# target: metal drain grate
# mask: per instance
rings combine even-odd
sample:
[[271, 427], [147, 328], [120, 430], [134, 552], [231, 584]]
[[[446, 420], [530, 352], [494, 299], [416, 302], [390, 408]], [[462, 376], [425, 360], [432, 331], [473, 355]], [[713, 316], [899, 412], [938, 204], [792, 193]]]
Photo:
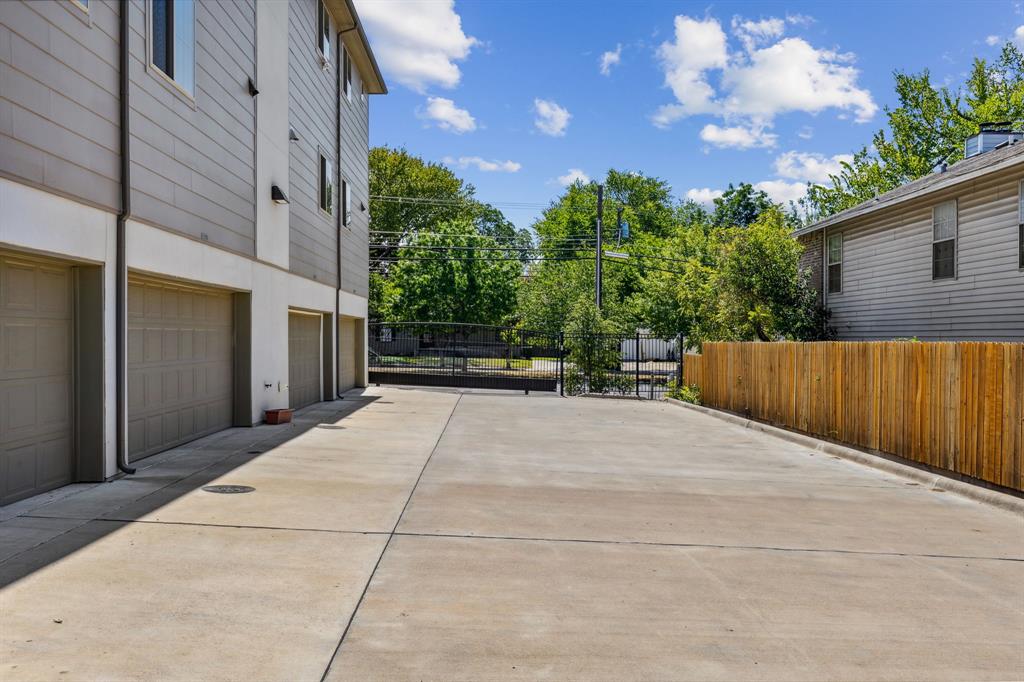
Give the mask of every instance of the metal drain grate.
[[346, 427], [339, 425], [322, 423], [316, 425], [316, 428], [330, 430], [342, 430]]
[[263, 451], [259, 450], [251, 450], [247, 451], [247, 454], [262, 454]]
[[207, 492], [221, 494], [236, 494], [253, 492], [255, 488], [243, 485], [211, 485], [209, 486], [205, 486], [201, 489]]

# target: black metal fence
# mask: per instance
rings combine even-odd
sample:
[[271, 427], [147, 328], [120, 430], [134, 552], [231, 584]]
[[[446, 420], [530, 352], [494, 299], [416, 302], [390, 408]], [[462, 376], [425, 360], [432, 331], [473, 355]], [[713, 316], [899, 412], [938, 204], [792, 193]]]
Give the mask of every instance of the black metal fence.
[[664, 396], [671, 382], [678, 381], [682, 374], [681, 340], [642, 333], [615, 335], [558, 335], [497, 326], [415, 322], [411, 323], [370, 323], [369, 328], [369, 379], [370, 383], [544, 391], [558, 391], [565, 395], [597, 394], [631, 396], [646, 399], [658, 399]]

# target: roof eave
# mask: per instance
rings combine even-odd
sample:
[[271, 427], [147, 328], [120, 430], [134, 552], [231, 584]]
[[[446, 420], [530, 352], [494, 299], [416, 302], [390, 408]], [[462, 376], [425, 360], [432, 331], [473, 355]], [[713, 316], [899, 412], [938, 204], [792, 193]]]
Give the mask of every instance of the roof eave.
[[367, 94], [387, 94], [388, 90], [352, 0], [324, 0], [328, 8], [342, 26], [341, 30], [344, 34], [355, 30], [357, 41], [346, 41], [346, 46], [363, 81]]

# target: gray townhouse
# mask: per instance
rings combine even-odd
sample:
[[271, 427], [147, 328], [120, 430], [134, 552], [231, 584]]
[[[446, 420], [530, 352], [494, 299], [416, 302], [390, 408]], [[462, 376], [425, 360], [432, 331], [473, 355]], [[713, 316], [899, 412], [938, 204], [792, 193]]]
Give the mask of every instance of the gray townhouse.
[[801, 265], [810, 271], [821, 301], [832, 313], [831, 322], [840, 340], [879, 340], [915, 337], [923, 341], [974, 340], [1024, 342], [1024, 146], [1020, 132], [987, 128], [967, 140], [965, 159], [794, 232], [805, 248]]
[[101, 480], [132, 469], [132, 462], [226, 427], [259, 424], [266, 409], [309, 405], [365, 384], [368, 277], [368, 112], [370, 96], [387, 91], [351, 0], [3, 0], [0, 8], [0, 505], [72, 482]]

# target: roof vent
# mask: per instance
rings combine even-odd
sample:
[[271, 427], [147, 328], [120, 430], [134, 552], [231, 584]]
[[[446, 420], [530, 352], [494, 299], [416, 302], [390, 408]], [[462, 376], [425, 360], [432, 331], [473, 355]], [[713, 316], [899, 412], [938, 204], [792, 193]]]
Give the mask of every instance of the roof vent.
[[1012, 122], [991, 122], [980, 124], [978, 133], [969, 137], [965, 142], [965, 158], [970, 158], [997, 148], [1009, 142], [1014, 142], [1024, 140], [1024, 132], [1016, 131], [1011, 128]]

